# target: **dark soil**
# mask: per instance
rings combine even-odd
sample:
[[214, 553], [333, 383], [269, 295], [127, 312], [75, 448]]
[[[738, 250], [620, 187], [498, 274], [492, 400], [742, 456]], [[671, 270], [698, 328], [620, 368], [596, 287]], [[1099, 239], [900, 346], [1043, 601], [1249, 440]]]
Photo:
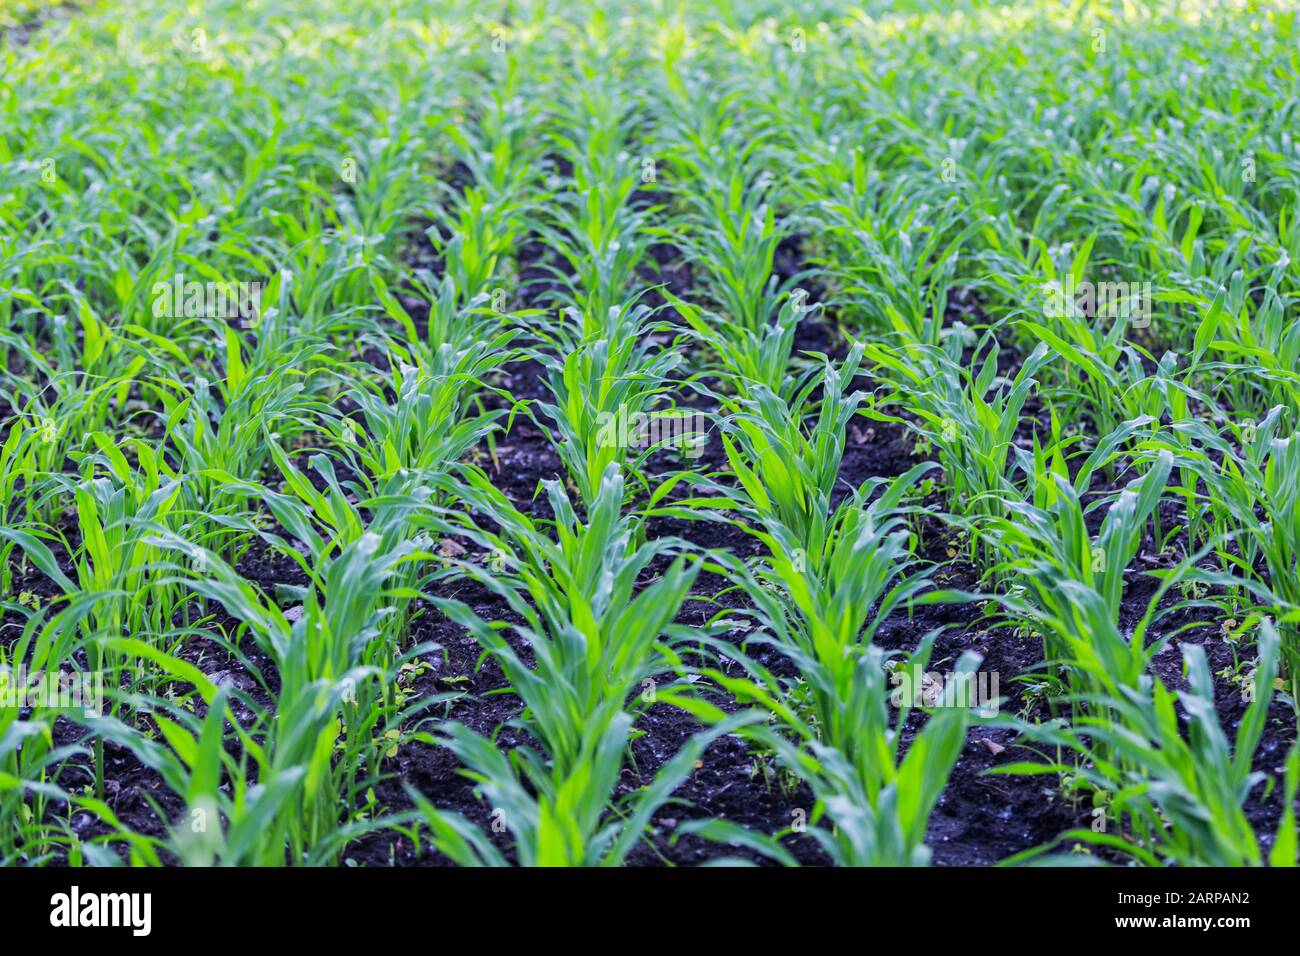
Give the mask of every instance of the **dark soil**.
[[[1089, 824], [1088, 808], [1065, 801], [1053, 776], [986, 776], [990, 767], [1031, 758], [1010, 729], [974, 725], [964, 749], [930, 823], [928, 841], [937, 865], [988, 865], [1051, 840], [1066, 829]], [[674, 828], [682, 821], [717, 816], [766, 835], [789, 827], [797, 811], [811, 812], [812, 795], [769, 772], [740, 739], [725, 737], [713, 742], [685, 784], [655, 816], [648, 840], [633, 853], [632, 863], [692, 865], [723, 857], [759, 858], [689, 836], [674, 840]], [[428, 715], [420, 729], [432, 731], [439, 720], [453, 719], [509, 748], [521, 743], [521, 732], [505, 724], [520, 711], [500, 671], [465, 631], [424, 606], [415, 619], [414, 642], [434, 641], [441, 650], [424, 658], [429, 668], [410, 689], [417, 693], [464, 692], [464, 696]], [[1041, 703], [1025, 698], [1020, 678], [1043, 666], [1041, 643], [988, 620], [974, 603], [925, 607], [884, 621], [876, 640], [885, 649], [910, 651], [929, 630], [942, 627], [930, 660], [936, 669], [972, 648], [983, 656], [982, 669], [999, 674], [1007, 712], [1042, 718]], [[380, 806], [392, 812], [411, 808], [403, 785], [414, 787], [441, 808], [458, 812], [490, 833], [491, 810], [443, 747], [410, 741], [383, 762], [384, 779], [374, 787]], [[562, 478], [563, 467], [541, 426], [522, 415], [498, 440], [488, 474], [518, 507], [544, 520], [550, 511], [536, 492], [541, 481]], [[146, 795], [174, 822], [184, 811], [183, 803], [129, 753], [110, 745], [107, 749], [108, 797], [123, 823], [141, 833], [161, 835], [165, 828]], [[916, 463], [912, 438], [905, 425], [858, 418], [848, 429], [839, 494], [847, 494], [870, 478], [897, 476]], [[642, 712], [620, 790], [625, 795], [646, 784], [699, 726], [690, 716], [662, 704]], [[758, 541], [738, 526], [658, 517], [646, 529], [651, 536], [676, 535], [703, 549], [724, 549], [745, 558], [763, 553]], [[447, 860], [391, 832], [381, 831], [352, 843], [344, 854], [347, 861], [359, 865], [443, 865]], [[1171, 687], [1182, 683], [1180, 642], [1202, 642], [1216, 675], [1234, 666], [1233, 649], [1211, 626], [1180, 633], [1155, 659], [1155, 673]], [[981, 589], [977, 571], [946, 554], [947, 530], [935, 520], [927, 521], [921, 549], [937, 565], [936, 582], [973, 592]], [[279, 584], [304, 584], [298, 565], [258, 544], [243, 556], [238, 570], [270, 595]], [[1295, 717], [1286, 701], [1275, 700], [1256, 762], [1259, 769], [1276, 777], [1295, 734]], [[222, 673], [259, 707], [271, 703], [258, 680], [218, 641], [193, 640], [184, 653], [190, 659], [221, 657]], [[537, 361], [523, 361], [503, 368], [495, 383], [519, 399], [535, 401], [549, 396]], [[484, 620], [516, 620], [502, 601], [475, 583], [445, 585], [436, 596], [462, 599]], [[699, 626], [721, 605], [733, 606], [734, 594], [713, 602], [728, 581], [703, 574], [679, 620]], [[1136, 572], [1167, 563], [1149, 551], [1135, 564], [1120, 623], [1130, 629], [1144, 612], [1155, 583]], [[846, 339], [831, 323], [815, 317], [800, 326], [796, 350], [842, 356]], [[1261, 800], [1262, 786], [1247, 804], [1248, 816], [1267, 841], [1281, 816], [1280, 787]], [[690, 275], [669, 246], [654, 249], [654, 271], [675, 291], [688, 291]], [[1228, 677], [1219, 675], [1218, 709], [1225, 728], [1234, 732], [1246, 706]], [[30, 570], [14, 587], [47, 599], [57, 591], [41, 574]], [[726, 461], [716, 434], [694, 466], [704, 472], [722, 469]], [[805, 836], [788, 843], [801, 863], [826, 862], [815, 842]], [[89, 783], [86, 760], [68, 764], [59, 782], [78, 789]], [[248, 645], [240, 648], [272, 690], [277, 680], [269, 662]], [[545, 274], [523, 258], [521, 274], [534, 295], [547, 291]], [[104, 830], [89, 814], [76, 813], [71, 826], [85, 838]], [[1161, 635], [1196, 619], [1187, 610], [1161, 620]], [[61, 720], [61, 743], [80, 739], [81, 728]], [[9, 611], [3, 644], [11, 644], [20, 617]], [[651, 476], [671, 469], [671, 462], [651, 460]], [[779, 673], [790, 669], [769, 658], [762, 661]], [[904, 743], [918, 727], [911, 721], [904, 729]]]

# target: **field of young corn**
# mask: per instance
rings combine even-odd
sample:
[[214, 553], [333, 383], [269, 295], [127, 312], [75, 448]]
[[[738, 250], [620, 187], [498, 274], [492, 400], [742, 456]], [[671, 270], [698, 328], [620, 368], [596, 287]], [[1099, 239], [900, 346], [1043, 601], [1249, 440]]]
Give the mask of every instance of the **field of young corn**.
[[322, 0], [0, 0], [0, 863], [11, 865], [985, 865], [1034, 862], [1162, 866], [1295, 865], [1300, 774], [1300, 22], [1291, 0], [897, 0], [885, 2]]

